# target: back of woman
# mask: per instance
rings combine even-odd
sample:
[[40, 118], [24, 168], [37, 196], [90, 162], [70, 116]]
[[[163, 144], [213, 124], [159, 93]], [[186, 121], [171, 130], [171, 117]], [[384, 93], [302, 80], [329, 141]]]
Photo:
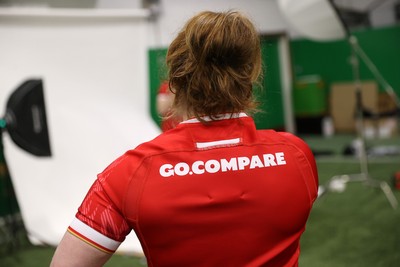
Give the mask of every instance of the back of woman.
[[117, 159], [100, 174], [85, 198], [53, 258], [53, 266], [98, 266], [106, 262], [131, 230], [135, 231], [142, 245], [149, 266], [238, 266], [297, 266], [300, 251], [299, 241], [317, 194], [318, 181], [316, 165], [311, 151], [303, 141], [289, 133], [279, 133], [272, 130], [257, 130], [253, 120], [249, 115], [256, 111], [257, 103], [253, 94], [253, 87], [258, 82], [261, 71], [261, 53], [258, 33], [249, 19], [239, 12], [201, 12], [189, 20], [171, 44], [167, 53], [168, 79], [171, 92], [175, 94], [172, 115], [185, 118], [178, 126], [126, 153]]
[[[140, 147], [119, 164], [135, 165], [137, 155], [141, 150], [146, 158], [137, 173], [146, 173], [140, 178], [136, 177], [131, 186], [141, 187], [141, 193], [138, 198], [126, 200], [125, 216], [133, 219], [129, 222], [139, 235], [148, 261], [149, 266], [296, 266], [299, 255], [299, 240], [304, 228], [313, 202], [317, 195], [317, 177], [315, 165], [311, 152], [301, 140], [289, 134], [272, 131], [256, 131], [253, 120], [241, 112], [231, 118], [229, 114], [205, 126], [196, 119], [186, 121], [170, 132]], [[121, 175], [114, 172], [113, 176]], [[128, 192], [127, 196], [134, 195]]]

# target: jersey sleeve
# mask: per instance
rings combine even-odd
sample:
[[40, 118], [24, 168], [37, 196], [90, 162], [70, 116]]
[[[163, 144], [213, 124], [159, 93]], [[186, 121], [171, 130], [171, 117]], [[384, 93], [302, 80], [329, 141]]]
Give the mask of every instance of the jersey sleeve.
[[125, 192], [130, 178], [130, 172], [124, 166], [124, 155], [108, 167], [105, 171], [99, 174], [96, 180], [91, 187], [79, 208], [73, 221], [67, 230], [72, 234], [91, 245], [102, 251], [109, 253], [114, 253], [119, 246], [124, 240], [131, 230], [131, 229], [123, 214], [123, 208]]
[[282, 136], [288, 140], [301, 151], [304, 155], [307, 162], [307, 164], [311, 169], [311, 177], [305, 177], [305, 181], [306, 181], [308, 187], [309, 187], [313, 202], [317, 198], [318, 194], [318, 188], [319, 184], [318, 173], [316, 162], [313, 154], [311, 150], [307, 144], [300, 138], [290, 133], [286, 132], [280, 132], [281, 136]]

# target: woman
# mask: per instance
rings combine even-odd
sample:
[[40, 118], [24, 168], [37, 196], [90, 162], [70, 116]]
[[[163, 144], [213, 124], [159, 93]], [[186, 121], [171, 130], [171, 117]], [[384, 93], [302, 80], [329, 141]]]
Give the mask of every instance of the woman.
[[173, 116], [172, 107], [172, 103], [173, 105], [175, 95], [173, 94], [169, 88], [169, 84], [167, 81], [163, 81], [165, 82], [162, 82], [159, 88], [156, 99], [156, 105], [158, 114], [160, 115], [162, 119], [161, 124], [161, 130], [164, 132], [174, 128], [182, 121], [180, 117]]
[[256, 30], [251, 21], [239, 12], [202, 12], [190, 19], [170, 45], [167, 55], [170, 88], [175, 92], [174, 109], [176, 114], [184, 116], [185, 120], [175, 128], [124, 154], [102, 172], [88, 193], [56, 251], [51, 266], [100, 266], [106, 262], [131, 230], [135, 231], [140, 241], [149, 266], [298, 266], [299, 242], [312, 206], [317, 196], [318, 179], [315, 161], [309, 148], [302, 140], [288, 133], [279, 133], [272, 130], [256, 130], [253, 119], [246, 114], [255, 110], [256, 106], [252, 91], [261, 71], [260, 41]]

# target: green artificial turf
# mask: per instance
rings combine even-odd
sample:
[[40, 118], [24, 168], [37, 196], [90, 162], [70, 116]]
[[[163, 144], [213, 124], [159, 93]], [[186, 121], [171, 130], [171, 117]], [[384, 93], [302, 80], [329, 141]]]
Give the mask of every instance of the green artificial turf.
[[[14, 252], [7, 255], [3, 255], [0, 259], [0, 266], [5, 267], [34, 267], [49, 266], [51, 259], [55, 249], [51, 247], [36, 246], [28, 245], [19, 249], [18, 252]], [[147, 266], [144, 258], [131, 256], [118, 255], [116, 254], [103, 266], [110, 267], [142, 267]]]
[[[344, 192], [329, 192], [317, 200], [310, 215], [306, 230], [301, 240], [301, 246], [300, 267], [400, 267], [400, 207], [396, 210], [392, 208], [383, 191], [379, 188], [369, 186], [361, 182], [348, 183]], [[355, 157], [342, 155], [343, 148], [352, 140], [353, 136], [340, 136], [328, 139], [313, 136], [304, 138], [313, 150], [330, 151], [331, 155], [317, 156], [318, 171], [321, 185], [327, 185], [333, 176], [345, 174], [360, 174], [360, 161]], [[48, 266], [55, 248], [34, 246], [25, 243], [18, 248], [8, 252], [4, 248], [0, 250], [0, 267], [31, 267]], [[400, 170], [400, 156], [371, 158], [368, 163], [369, 172], [371, 179], [385, 181], [390, 185], [396, 198], [400, 201], [400, 191], [393, 188], [392, 179], [395, 172]], [[144, 258], [122, 255], [116, 255], [104, 266], [113, 267], [121, 267], [128, 266], [133, 267], [146, 266]], [[380, 140], [379, 144], [400, 144], [400, 140]], [[375, 142], [367, 142], [373, 146]]]
[[[329, 193], [317, 200], [310, 216], [306, 231], [301, 239], [302, 251], [300, 261], [300, 266], [318, 266], [331, 267], [335, 266], [368, 267], [393, 267], [400, 266], [400, 209], [394, 210], [389, 203], [383, 191], [379, 188], [367, 186], [359, 182], [348, 184], [345, 191], [341, 193]], [[321, 169], [332, 175], [342, 171], [346, 173], [356, 173], [358, 166], [352, 163], [339, 163], [335, 164], [327, 163], [319, 164]], [[385, 174], [378, 177], [390, 182], [389, 174], [393, 171], [400, 168], [399, 164], [370, 164], [371, 169], [370, 174]], [[396, 198], [400, 199], [399, 191], [394, 191]]]
[[[355, 181], [347, 184], [346, 189], [342, 192], [329, 192], [317, 200], [310, 215], [306, 230], [301, 239], [301, 249], [300, 266], [313, 267], [359, 267], [395, 267], [400, 266], [400, 206], [394, 210], [381, 188], [371, 186], [367, 183]], [[343, 148], [352, 141], [352, 136], [341, 136], [333, 139], [317, 138], [304, 138], [313, 149], [328, 150], [332, 151], [333, 155], [317, 157], [317, 162], [320, 184], [327, 186], [332, 177], [345, 174], [360, 174], [362, 161], [353, 156], [342, 156]], [[394, 172], [400, 171], [400, 156], [390, 156], [369, 158], [367, 165], [370, 179], [387, 182], [396, 198], [400, 202], [400, 191], [394, 188], [393, 179]], [[395, 144], [400, 145], [400, 141], [397, 139], [366, 140], [367, 148]]]

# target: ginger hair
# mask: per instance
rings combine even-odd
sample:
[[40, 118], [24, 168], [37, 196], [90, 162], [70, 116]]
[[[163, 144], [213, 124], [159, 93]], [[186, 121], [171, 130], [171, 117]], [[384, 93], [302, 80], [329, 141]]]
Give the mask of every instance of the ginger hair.
[[259, 81], [261, 70], [261, 52], [259, 35], [252, 22], [245, 16], [238, 11], [217, 12], [205, 11], [194, 16], [188, 21], [169, 46], [166, 59], [168, 70], [168, 79], [171, 90], [175, 95], [173, 106], [176, 114], [183, 114], [189, 117], [195, 117], [203, 122], [201, 116], [208, 116], [213, 119], [220, 114], [229, 113], [246, 112], [250, 113], [256, 110], [257, 104], [253, 95], [253, 85]]

